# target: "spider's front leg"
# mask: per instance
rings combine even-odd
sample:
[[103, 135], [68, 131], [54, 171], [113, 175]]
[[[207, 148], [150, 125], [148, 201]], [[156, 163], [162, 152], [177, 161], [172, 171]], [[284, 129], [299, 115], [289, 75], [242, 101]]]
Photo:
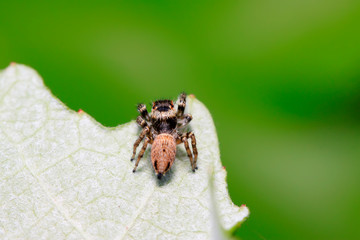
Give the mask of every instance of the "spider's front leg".
[[145, 119], [146, 121], [150, 121], [150, 117], [149, 115], [145, 104], [139, 104], [137, 108], [138, 112], [140, 113], [144, 120]]
[[182, 116], [184, 117], [180, 119], [177, 121], [177, 128], [182, 128], [186, 126], [192, 119], [192, 115], [190, 114], [186, 114]]
[[142, 116], [138, 116], [138, 118], [136, 120], [137, 124], [141, 126], [143, 129], [138, 138], [135, 142], [133, 148], [133, 154], [131, 158], [131, 161], [133, 161], [135, 157], [136, 153], [136, 150], [140, 143], [144, 138], [145, 136], [149, 134], [150, 130], [150, 129], [146, 122], [143, 118]]
[[177, 118], [183, 118], [184, 111], [186, 106], [186, 93], [181, 93], [179, 97], [178, 104], [177, 115], [176, 113]]

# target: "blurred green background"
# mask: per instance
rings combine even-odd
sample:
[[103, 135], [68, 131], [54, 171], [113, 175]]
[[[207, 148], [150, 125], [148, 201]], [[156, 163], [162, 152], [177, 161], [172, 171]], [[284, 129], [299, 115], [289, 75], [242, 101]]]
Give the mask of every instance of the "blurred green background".
[[315, 0], [169, 1], [64, 1], [58, 2], [0, 1], [0, 69], [5, 68], [13, 61], [30, 65], [40, 73], [53, 93], [74, 110], [82, 108], [105, 126], [115, 126], [137, 118], [136, 103], [147, 103], [160, 97], [175, 99], [182, 90], [192, 93], [207, 105], [213, 116], [218, 132], [222, 160], [227, 169], [230, 195], [236, 204], [248, 204], [252, 215], [235, 234], [243, 239], [359, 239], [360, 187], [360, 0]]

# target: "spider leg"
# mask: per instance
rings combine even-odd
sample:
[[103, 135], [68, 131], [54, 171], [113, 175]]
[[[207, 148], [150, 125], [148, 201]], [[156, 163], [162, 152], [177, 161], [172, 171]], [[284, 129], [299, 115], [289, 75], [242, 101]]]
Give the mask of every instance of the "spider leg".
[[182, 116], [184, 117], [180, 119], [179, 119], [177, 123], [177, 128], [181, 128], [186, 126], [192, 119], [192, 115], [190, 114], [186, 114]]
[[184, 143], [185, 148], [191, 164], [192, 170], [194, 173], [196, 168], [196, 166], [194, 164], [193, 156], [190, 149], [188, 142], [188, 133], [184, 133], [184, 134], [181, 135], [183, 136], [180, 136], [177, 142], [180, 143]]
[[150, 119], [149, 114], [146, 108], [146, 105], [144, 104], [139, 104], [137, 108], [137, 109], [143, 118], [144, 119], [147, 121], [151, 120]]
[[145, 128], [147, 126], [148, 126], [146, 122], [142, 116], [138, 116], [136, 120], [137, 123], [140, 127]]
[[195, 136], [193, 132], [189, 132], [188, 135], [189, 138], [191, 138], [192, 149], [194, 154], [194, 163], [195, 169], [198, 169], [197, 165], [197, 161], [198, 153], [196, 145], [196, 140]]
[[136, 153], [136, 150], [140, 143], [143, 139], [150, 131], [149, 127], [147, 126], [145, 126], [138, 138], [135, 142], [133, 148], [133, 154], [130, 161], [133, 161], [135, 157]]
[[133, 170], [133, 172], [135, 172], [140, 161], [143, 156], [149, 142], [150, 142], [150, 138], [148, 137], [146, 137], [142, 148], [139, 153], [137, 160], [135, 164], [135, 166]]
[[143, 139], [150, 131], [150, 130], [146, 122], [142, 117], [143, 116], [138, 116], [136, 120], [137, 123], [140, 127], [144, 128], [139, 136], [139, 137], [135, 142], [133, 148], [133, 154], [130, 160], [134, 160], [136, 152], [136, 150], [138, 146]]
[[176, 113], [177, 118], [183, 118], [184, 111], [186, 106], [186, 93], [182, 92], [184, 93], [181, 93], [179, 97], [178, 104], [177, 115]]

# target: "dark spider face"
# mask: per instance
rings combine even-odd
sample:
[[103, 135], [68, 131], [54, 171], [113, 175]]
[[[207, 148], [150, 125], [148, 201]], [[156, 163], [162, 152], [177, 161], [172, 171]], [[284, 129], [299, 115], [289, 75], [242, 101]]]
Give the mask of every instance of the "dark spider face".
[[172, 100], [158, 100], [153, 103], [153, 108], [151, 109], [156, 110], [162, 112], [166, 112], [174, 108], [174, 105]]
[[172, 100], [158, 100], [153, 103], [152, 111], [151, 114], [153, 118], [160, 119], [164, 119], [174, 117], [176, 116], [176, 112], [174, 108], [174, 104]]

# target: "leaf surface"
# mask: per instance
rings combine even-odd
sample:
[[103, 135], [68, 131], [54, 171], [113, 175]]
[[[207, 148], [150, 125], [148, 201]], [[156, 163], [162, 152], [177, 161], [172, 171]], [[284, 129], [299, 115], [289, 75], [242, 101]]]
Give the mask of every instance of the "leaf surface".
[[199, 170], [193, 174], [183, 145], [178, 146], [176, 160], [169, 173], [160, 181], [156, 178], [150, 162], [149, 147], [136, 173], [132, 173], [134, 163], [130, 161], [132, 146], [138, 135], [140, 130], [134, 121], [114, 128], [108, 128], [101, 125], [84, 112], [73, 112], [51, 94], [37, 73], [31, 68], [18, 64], [12, 64], [0, 74], [0, 239], [131, 239], [208, 239], [214, 236], [212, 216], [217, 216], [216, 222], [222, 229], [229, 230], [238, 225], [248, 216], [249, 212], [245, 206], [237, 207], [230, 200], [225, 179], [226, 173], [220, 162], [217, 136], [211, 116], [205, 106], [192, 96], [187, 98], [187, 111], [194, 115], [190, 126], [196, 135], [199, 154], [198, 163]]

